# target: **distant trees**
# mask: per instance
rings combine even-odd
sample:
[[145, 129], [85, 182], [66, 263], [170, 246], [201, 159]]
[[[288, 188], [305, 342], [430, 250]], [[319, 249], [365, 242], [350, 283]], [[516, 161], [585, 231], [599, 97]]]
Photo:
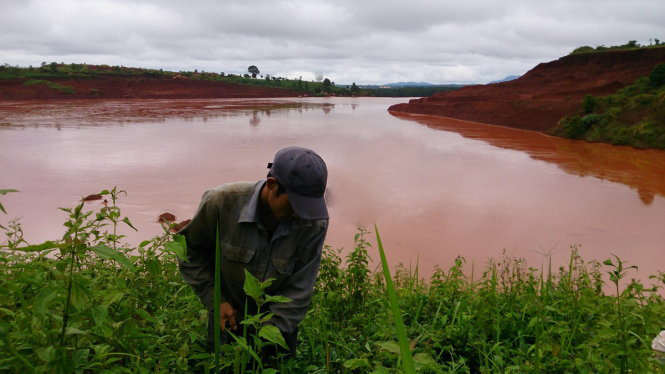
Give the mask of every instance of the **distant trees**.
[[325, 78], [323, 81], [322, 86], [322, 90], [325, 92], [330, 92], [331, 90], [332, 83], [331, 82], [328, 78]]
[[350, 89], [352, 94], [358, 94], [360, 90], [358, 86], [357, 86], [355, 82], [353, 82]]
[[640, 48], [648, 48], [654, 45], [658, 46], [661, 45], [661, 41], [657, 38], [653, 38], [654, 44], [647, 45], [643, 45], [639, 44], [636, 40], [629, 40], [626, 44], [613, 46], [608, 47], [603, 45], [600, 45], [594, 48], [589, 46], [582, 46], [577, 48], [573, 50], [570, 54], [578, 54], [583, 53], [603, 51], [612, 50], [620, 50]]
[[252, 65], [248, 67], [248, 73], [250, 73], [252, 77], [252, 78], [256, 78], [257, 75], [261, 73], [260, 72], [256, 65]]

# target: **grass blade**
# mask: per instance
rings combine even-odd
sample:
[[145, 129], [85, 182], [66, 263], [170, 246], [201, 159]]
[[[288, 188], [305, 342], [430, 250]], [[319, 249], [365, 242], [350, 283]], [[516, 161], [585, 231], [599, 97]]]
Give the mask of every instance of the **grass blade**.
[[220, 314], [221, 292], [220, 284], [221, 280], [220, 275], [220, 268], [221, 252], [219, 240], [219, 225], [217, 221], [216, 227], [215, 248], [215, 274], [214, 297], [214, 338], [215, 360], [216, 373], [220, 371], [220, 355], [221, 351], [220, 344], [221, 337], [220, 322]]
[[389, 302], [395, 325], [397, 332], [398, 339], [404, 372], [407, 374], [415, 374], [415, 365], [411, 354], [405, 326], [401, 317], [401, 312], [399, 308], [395, 291], [384, 251], [376, 223], [374, 226], [377, 242], [382, 264], [383, 272], [386, 282], [386, 287], [389, 298]]

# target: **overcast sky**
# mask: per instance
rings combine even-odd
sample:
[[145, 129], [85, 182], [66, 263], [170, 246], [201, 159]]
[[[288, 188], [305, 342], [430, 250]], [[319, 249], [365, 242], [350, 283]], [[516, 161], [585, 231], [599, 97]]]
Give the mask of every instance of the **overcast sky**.
[[174, 71], [197, 69], [210, 72], [245, 73], [249, 65], [256, 65], [263, 74], [313, 80], [318, 73], [338, 83], [377, 84], [404, 81], [424, 81], [434, 83], [484, 83], [511, 75], [521, 75], [539, 63], [554, 60], [583, 45], [619, 45], [635, 39], [641, 44], [649, 44], [650, 37], [665, 40], [665, 0], [547, 0], [412, 0], [404, 1], [350, 0], [257, 1], [253, 0], [147, 0], [137, 1], [115, 0], [0, 0], [0, 64], [39, 66], [41, 62], [89, 63], [163, 69]]

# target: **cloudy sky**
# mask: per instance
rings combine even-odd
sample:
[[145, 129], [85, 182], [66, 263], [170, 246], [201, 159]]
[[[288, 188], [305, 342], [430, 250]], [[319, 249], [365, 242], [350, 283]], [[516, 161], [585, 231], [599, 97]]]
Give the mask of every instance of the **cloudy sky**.
[[89, 63], [165, 69], [175, 71], [196, 69], [210, 72], [245, 73], [249, 65], [257, 65], [261, 72], [276, 76], [312, 80], [320, 74], [338, 83], [377, 84], [402, 81], [424, 81], [434, 83], [484, 83], [511, 75], [521, 75], [539, 63], [554, 60], [583, 45], [619, 45], [635, 39], [641, 44], [649, 44], [649, 38], [665, 39], [665, 0], [455, 0], [410, 0], [406, 1], [344, 0], [261, 1], [255, 0], [0, 0], [0, 64], [40, 66], [41, 62]]

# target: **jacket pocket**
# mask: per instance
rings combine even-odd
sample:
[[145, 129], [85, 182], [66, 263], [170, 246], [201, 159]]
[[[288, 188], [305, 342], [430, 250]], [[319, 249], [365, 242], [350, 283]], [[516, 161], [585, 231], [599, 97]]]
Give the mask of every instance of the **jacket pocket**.
[[246, 264], [250, 262], [255, 253], [256, 250], [252, 248], [241, 247], [232, 245], [228, 243], [221, 243], [222, 256], [226, 259], [231, 261], [238, 262]]
[[291, 275], [293, 272], [296, 258], [294, 257], [288, 258], [278, 257], [272, 259], [273, 264], [275, 268], [280, 275]]

